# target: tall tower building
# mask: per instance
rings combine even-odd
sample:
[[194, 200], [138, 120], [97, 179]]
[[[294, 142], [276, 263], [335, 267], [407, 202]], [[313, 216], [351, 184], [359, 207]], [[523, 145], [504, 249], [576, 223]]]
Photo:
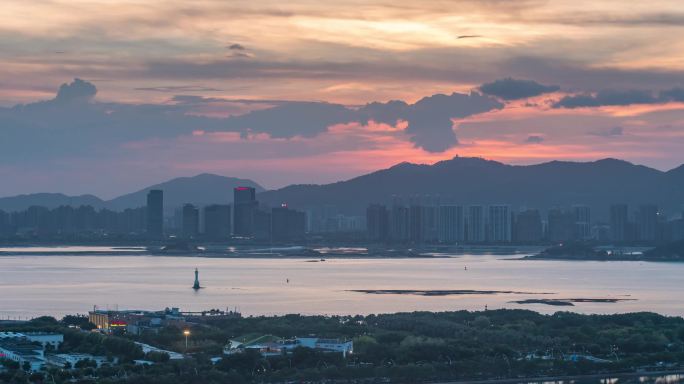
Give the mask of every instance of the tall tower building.
[[512, 237], [511, 224], [511, 216], [510, 207], [507, 205], [493, 205], [488, 207], [487, 224], [487, 240], [490, 242], [500, 243], [505, 242], [511, 242]]
[[588, 240], [591, 236], [591, 215], [590, 208], [585, 205], [573, 205], [574, 223], [574, 238], [577, 240]]
[[378, 241], [385, 241], [388, 239], [389, 231], [389, 214], [387, 208], [383, 205], [377, 204], [373, 204], [368, 207], [366, 211], [367, 231], [369, 240]]
[[204, 207], [204, 233], [206, 237], [212, 240], [220, 240], [229, 238], [231, 234], [231, 205], [221, 205], [215, 204]]
[[526, 244], [531, 244], [541, 242], [543, 237], [543, 227], [541, 217], [539, 210], [533, 209], [528, 209], [515, 215], [514, 235], [513, 237], [516, 242]]
[[256, 196], [255, 189], [250, 187], [236, 187], [234, 190], [234, 226], [233, 230], [235, 235], [240, 236], [250, 237], [254, 235], [255, 213], [258, 207], [258, 203], [256, 200]]
[[465, 240], [465, 216], [463, 206], [457, 205], [443, 205], [439, 207], [438, 216], [438, 232], [439, 242], [448, 244], [462, 242]]
[[303, 239], [305, 235], [306, 219], [305, 213], [288, 208], [284, 203], [281, 207], [273, 208], [271, 212], [271, 234], [273, 241], [287, 241]]
[[149, 238], [163, 238], [163, 190], [150, 190], [147, 195], [146, 216], [146, 231]]
[[199, 230], [199, 211], [194, 205], [190, 204], [184, 204], [182, 211], [182, 233], [185, 238], [193, 238], [198, 236]]
[[647, 205], [641, 205], [638, 210], [637, 219], [638, 240], [645, 242], [653, 242], [657, 240], [658, 228], [658, 207], [655, 205], [649, 204]]
[[469, 243], [483, 243], [486, 239], [485, 232], [485, 228], [484, 207], [480, 205], [473, 205], [468, 207], [466, 218], [467, 222], [466, 227], [467, 232], [466, 235], [466, 241]]
[[628, 206], [625, 204], [618, 204], [610, 206], [610, 224], [611, 240], [615, 242], [624, 242], [628, 240]]

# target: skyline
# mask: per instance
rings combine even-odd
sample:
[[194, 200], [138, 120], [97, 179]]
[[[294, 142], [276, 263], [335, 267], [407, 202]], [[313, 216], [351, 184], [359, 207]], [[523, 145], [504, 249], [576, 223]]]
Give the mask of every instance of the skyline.
[[684, 26], [684, 16], [676, 1], [657, 1], [624, 9], [617, 1], [575, 2], [572, 6], [555, 1], [428, 1], [416, 6], [409, 3], [344, 1], [330, 6], [302, 0], [285, 5], [269, 1], [250, 3], [196, 2], [191, 9], [180, 2], [55, 1], [46, 3], [7, 2], [0, 18], [0, 61], [6, 70], [0, 76], [0, 124], [5, 132], [0, 143], [0, 178], [14, 182], [2, 184], [0, 197], [35, 192], [92, 193], [105, 199], [162, 180], [208, 172], [252, 179], [271, 189], [297, 183], [327, 183], [346, 179], [404, 162], [431, 163], [459, 156], [475, 156], [520, 165], [556, 160], [588, 161], [614, 157], [666, 171], [683, 163], [684, 72], [678, 36]]

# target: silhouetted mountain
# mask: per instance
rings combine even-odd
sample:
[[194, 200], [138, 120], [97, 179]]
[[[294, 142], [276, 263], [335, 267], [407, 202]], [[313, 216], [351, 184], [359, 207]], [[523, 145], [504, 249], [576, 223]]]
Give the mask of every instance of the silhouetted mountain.
[[556, 206], [568, 207], [574, 204], [585, 204], [591, 207], [595, 218], [605, 218], [611, 203], [625, 203], [634, 205], [654, 203], [670, 211], [677, 209], [684, 203], [684, 167], [665, 172], [615, 159], [606, 159], [587, 163], [557, 161], [527, 166], [515, 166], [477, 158], [456, 158], [431, 165], [404, 163], [346, 181], [323, 185], [296, 185], [262, 193], [258, 196], [259, 200], [273, 205], [285, 202], [296, 208], [309, 208], [314, 206], [329, 205], [335, 206], [340, 212], [350, 214], [361, 214], [369, 203], [390, 203], [394, 194], [407, 199], [413, 196], [426, 196], [439, 197], [441, 201], [452, 201], [459, 204], [509, 204], [515, 209], [525, 206], [544, 210]]
[[152, 189], [160, 189], [164, 191], [164, 205], [168, 208], [178, 207], [186, 203], [192, 203], [199, 206], [216, 203], [225, 204], [232, 203], [233, 197], [233, 187], [244, 186], [254, 187], [258, 192], [265, 191], [262, 187], [251, 180], [228, 177], [211, 174], [201, 174], [193, 177], [182, 177], [173, 179], [169, 181], [148, 187], [139, 191], [118, 197], [107, 202], [107, 206], [112, 209], [119, 210], [127, 208], [145, 206], [147, 192]]
[[193, 177], [181, 177], [148, 187], [133, 193], [127, 194], [108, 201], [104, 201], [92, 195], [72, 196], [56, 193], [41, 193], [0, 198], [0, 210], [9, 211], [23, 210], [31, 206], [41, 206], [52, 208], [64, 205], [76, 206], [90, 205], [96, 208], [105, 208], [120, 210], [145, 206], [147, 192], [151, 189], [164, 189], [164, 204], [167, 209], [172, 209], [187, 203], [192, 203], [199, 206], [217, 203], [222, 204], [232, 203], [233, 197], [233, 188], [239, 186], [247, 186], [254, 187], [258, 193], [264, 191], [263, 187], [250, 180], [222, 176], [210, 174], [201, 174]]
[[89, 195], [69, 196], [59, 193], [36, 193], [34, 194], [19, 195], [17, 196], [0, 198], [0, 210], [9, 211], [15, 211], [24, 210], [31, 206], [42, 206], [50, 209], [65, 205], [77, 206], [84, 205], [89, 205], [99, 209], [104, 206], [105, 202], [95, 196]]

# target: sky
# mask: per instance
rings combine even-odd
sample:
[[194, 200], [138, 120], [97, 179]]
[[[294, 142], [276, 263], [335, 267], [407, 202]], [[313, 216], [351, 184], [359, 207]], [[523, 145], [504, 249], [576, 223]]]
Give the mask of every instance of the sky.
[[0, 17], [0, 197], [35, 192], [91, 193], [106, 199], [176, 177], [210, 173], [251, 179], [270, 189], [296, 183], [326, 183], [342, 180], [403, 162], [430, 163], [459, 156], [477, 156], [512, 164], [530, 164], [553, 160], [590, 161], [612, 156], [666, 171], [684, 163], [684, 10], [679, 0], [639, 2], [610, 1], [472, 0], [375, 1], [251, 0], [218, 1], [133, 0], [3, 0]]

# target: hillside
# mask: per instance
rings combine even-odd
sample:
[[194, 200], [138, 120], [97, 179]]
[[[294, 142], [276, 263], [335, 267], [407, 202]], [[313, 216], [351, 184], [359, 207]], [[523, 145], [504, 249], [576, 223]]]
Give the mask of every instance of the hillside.
[[257, 198], [271, 205], [286, 202], [294, 207], [305, 208], [324, 204], [336, 206], [342, 213], [361, 214], [367, 205], [374, 202], [386, 203], [391, 201], [394, 194], [404, 197], [428, 195], [461, 204], [509, 204], [515, 208], [524, 206], [546, 209], [556, 206], [570, 206], [574, 204], [585, 204], [590, 206], [596, 218], [607, 215], [609, 205], [615, 203], [626, 203], [632, 205], [654, 203], [668, 210], [675, 211], [684, 201], [684, 168], [666, 172], [614, 159], [605, 159], [586, 163], [556, 161], [527, 166], [515, 166], [478, 158], [455, 158], [430, 165], [404, 163], [346, 181], [325, 185], [296, 185], [262, 193]]
[[192, 203], [200, 206], [215, 203], [225, 204], [232, 203], [233, 197], [233, 188], [239, 186], [247, 186], [254, 187], [258, 192], [265, 191], [262, 187], [251, 180], [228, 177], [211, 174], [202, 174], [192, 177], [184, 177], [176, 178], [166, 182], [150, 186], [141, 190], [121, 196], [106, 202], [107, 206], [112, 209], [119, 210], [131, 207], [145, 206], [147, 192], [152, 189], [160, 189], [164, 191], [164, 203], [166, 207], [177, 207], [187, 203]]

